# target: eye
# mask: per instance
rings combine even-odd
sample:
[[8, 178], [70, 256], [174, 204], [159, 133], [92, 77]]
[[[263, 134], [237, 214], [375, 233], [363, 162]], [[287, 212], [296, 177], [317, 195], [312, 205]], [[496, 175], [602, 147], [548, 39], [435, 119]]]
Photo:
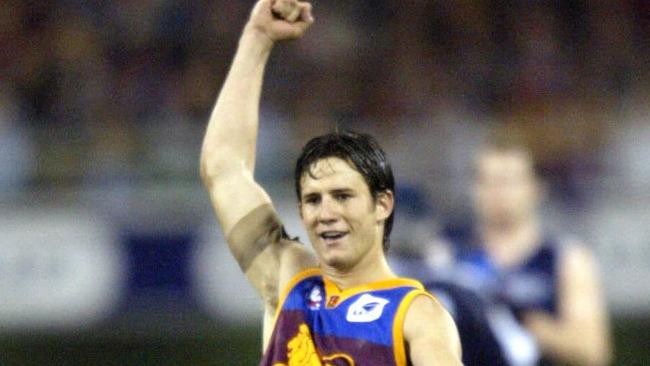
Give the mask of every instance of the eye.
[[335, 195], [334, 194], [335, 199], [342, 202], [347, 200], [353, 197], [351, 196], [353, 195], [346, 193], [340, 193]]
[[316, 195], [309, 195], [305, 197], [304, 196], [303, 201], [304, 203], [310, 205], [316, 205], [320, 203], [320, 196]]

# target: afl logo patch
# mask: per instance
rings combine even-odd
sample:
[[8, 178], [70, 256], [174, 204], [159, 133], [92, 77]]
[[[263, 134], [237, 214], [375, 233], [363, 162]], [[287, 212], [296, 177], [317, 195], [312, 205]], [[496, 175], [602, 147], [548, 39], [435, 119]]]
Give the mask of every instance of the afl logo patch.
[[313, 287], [309, 295], [307, 304], [309, 309], [312, 310], [318, 310], [321, 308], [321, 304], [323, 299], [322, 294], [320, 287]]

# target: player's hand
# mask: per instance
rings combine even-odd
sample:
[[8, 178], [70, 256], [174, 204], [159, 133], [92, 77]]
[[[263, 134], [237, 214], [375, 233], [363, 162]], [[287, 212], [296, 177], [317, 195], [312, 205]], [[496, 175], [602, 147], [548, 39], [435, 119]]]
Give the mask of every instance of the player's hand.
[[255, 5], [245, 31], [257, 33], [266, 37], [273, 42], [300, 38], [313, 22], [312, 7], [310, 3], [296, 0], [261, 0]]

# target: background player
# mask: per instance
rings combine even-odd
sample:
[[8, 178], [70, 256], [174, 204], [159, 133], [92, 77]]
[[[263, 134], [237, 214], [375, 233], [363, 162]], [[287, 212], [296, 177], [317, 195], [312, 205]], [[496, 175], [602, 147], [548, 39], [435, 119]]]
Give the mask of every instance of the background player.
[[573, 239], [551, 235], [543, 230], [538, 211], [543, 189], [535, 172], [532, 154], [523, 146], [509, 142], [499, 142], [482, 149], [476, 157], [474, 190], [475, 208], [478, 221], [476, 226], [466, 232], [459, 231], [453, 239], [456, 261], [451, 278], [494, 302], [507, 305], [521, 323], [534, 337], [543, 356], [539, 364], [549, 364], [555, 361], [563, 363], [586, 365], [607, 365], [611, 358], [611, 350], [607, 311], [597, 276], [595, 261], [590, 251], [584, 244]]
[[[291, 363], [298, 357], [316, 357], [315, 365], [325, 360], [344, 359], [350, 364], [402, 364], [424, 365], [437, 364], [450, 365], [459, 364], [460, 348], [453, 321], [440, 305], [425, 293], [415, 281], [397, 279], [386, 263], [383, 247], [390, 232], [394, 199], [392, 173], [382, 152], [368, 136], [349, 134], [334, 134], [314, 139], [306, 147], [298, 165], [296, 180], [300, 214], [315, 251], [315, 256], [297, 242], [287, 237], [266, 193], [254, 180], [255, 145], [258, 126], [259, 101], [264, 70], [274, 42], [301, 37], [313, 21], [310, 4], [304, 2], [261, 0], [256, 5], [240, 39], [239, 47], [207, 128], [201, 156], [201, 173], [218, 218], [231, 250], [246, 276], [259, 292], [266, 306], [264, 346], [269, 346], [262, 364]], [[322, 316], [320, 327], [333, 322], [337, 329], [363, 329], [362, 324], [380, 324], [376, 318], [392, 312], [395, 319], [385, 331], [342, 335], [329, 339], [310, 320]], [[394, 355], [389, 363], [375, 361], [381, 354], [373, 351], [369, 334], [388, 335], [388, 345]], [[386, 300], [370, 290], [386, 290]], [[300, 316], [303, 324], [292, 323], [292, 316]], [[273, 334], [269, 332], [271, 323], [275, 323]], [[355, 349], [336, 349], [351, 345]]]

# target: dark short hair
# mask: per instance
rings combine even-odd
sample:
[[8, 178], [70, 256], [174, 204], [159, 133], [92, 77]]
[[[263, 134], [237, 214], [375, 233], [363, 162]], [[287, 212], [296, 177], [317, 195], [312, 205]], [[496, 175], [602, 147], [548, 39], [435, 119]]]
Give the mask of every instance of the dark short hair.
[[[333, 157], [341, 159], [351, 164], [363, 177], [368, 186], [373, 200], [377, 199], [379, 193], [389, 190], [393, 192], [395, 184], [391, 166], [386, 157], [385, 153], [374, 138], [369, 135], [350, 131], [341, 131], [327, 134], [313, 138], [305, 145], [297, 161], [294, 176], [296, 193], [299, 201], [301, 201], [301, 180], [304, 174], [312, 174], [310, 169], [320, 160]], [[384, 221], [383, 248], [386, 253], [389, 247], [389, 237], [392, 230], [394, 212]]]

